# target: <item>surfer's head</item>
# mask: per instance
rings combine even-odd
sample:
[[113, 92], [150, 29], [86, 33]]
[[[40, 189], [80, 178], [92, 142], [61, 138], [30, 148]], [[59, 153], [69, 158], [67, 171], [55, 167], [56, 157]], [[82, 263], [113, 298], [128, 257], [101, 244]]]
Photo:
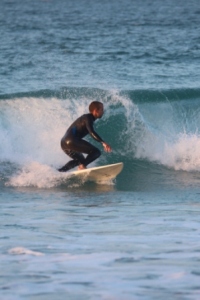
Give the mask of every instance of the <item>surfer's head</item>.
[[103, 103], [102, 103], [98, 101], [94, 101], [90, 103], [89, 108], [90, 113], [96, 118], [94, 119], [101, 118], [103, 116], [104, 110]]

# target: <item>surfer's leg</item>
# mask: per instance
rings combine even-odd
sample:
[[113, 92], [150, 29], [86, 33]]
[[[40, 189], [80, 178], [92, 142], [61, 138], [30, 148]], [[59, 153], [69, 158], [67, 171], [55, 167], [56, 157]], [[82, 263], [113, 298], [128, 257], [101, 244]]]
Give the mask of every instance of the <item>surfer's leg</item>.
[[[101, 155], [101, 151], [97, 148], [88, 142], [84, 140], [78, 139], [69, 139], [66, 141], [61, 141], [61, 146], [64, 152], [74, 160], [68, 162], [66, 165], [59, 169], [60, 172], [65, 172], [79, 165], [81, 165], [81, 169], [82, 169], [99, 157]], [[86, 158], [84, 157], [82, 153], [88, 154]]]
[[78, 153], [70, 150], [64, 150], [65, 153], [72, 158], [74, 159], [70, 161], [61, 168], [57, 170], [61, 172], [66, 172], [71, 169], [76, 167], [81, 164], [85, 161], [85, 159], [82, 153]]
[[80, 152], [83, 153], [88, 154], [86, 158], [84, 158], [84, 162], [81, 164], [84, 165], [85, 167], [89, 164], [95, 160], [101, 155], [101, 151], [97, 148], [88, 142], [84, 140], [80, 140], [78, 145], [79, 149]]
[[101, 151], [97, 148], [93, 146], [94, 147], [91, 147], [90, 151], [86, 158], [85, 159], [84, 165], [86, 166], [94, 161], [99, 157], [100, 157], [101, 153]]

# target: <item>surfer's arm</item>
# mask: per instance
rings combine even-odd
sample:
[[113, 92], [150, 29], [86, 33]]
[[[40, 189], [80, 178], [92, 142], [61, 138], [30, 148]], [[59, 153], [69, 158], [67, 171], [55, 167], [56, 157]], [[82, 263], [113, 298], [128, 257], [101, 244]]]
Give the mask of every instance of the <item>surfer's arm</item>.
[[104, 142], [100, 136], [96, 133], [93, 127], [93, 123], [88, 117], [86, 120], [86, 127], [89, 133], [93, 139], [103, 144]]
[[94, 139], [102, 144], [103, 147], [105, 152], [111, 152], [112, 150], [110, 146], [110, 144], [109, 146], [106, 142], [105, 143], [102, 139], [95, 131], [93, 127], [93, 122], [88, 118], [86, 122], [86, 126], [89, 133], [93, 138]]

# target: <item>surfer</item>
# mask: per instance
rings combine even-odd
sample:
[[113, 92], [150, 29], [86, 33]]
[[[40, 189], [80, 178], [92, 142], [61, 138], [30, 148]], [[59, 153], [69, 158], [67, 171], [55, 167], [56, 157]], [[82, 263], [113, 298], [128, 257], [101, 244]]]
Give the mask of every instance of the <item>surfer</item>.
[[[85, 114], [80, 117], [74, 122], [71, 125], [67, 130], [65, 134], [61, 140], [61, 147], [64, 152], [72, 159], [66, 164], [58, 170], [61, 172], [65, 172], [77, 166], [79, 170], [85, 169], [87, 166], [89, 164], [95, 160], [101, 155], [101, 151], [97, 148], [88, 142], [83, 139], [87, 134], [91, 135], [93, 139], [101, 143], [103, 147], [106, 152], [111, 152], [112, 150], [110, 146], [105, 142], [102, 139], [95, 131], [93, 127], [93, 124], [96, 119], [100, 119], [104, 114], [104, 110], [103, 103], [97, 101], [93, 101], [89, 106], [89, 113]], [[84, 157], [83, 153], [88, 155]]]

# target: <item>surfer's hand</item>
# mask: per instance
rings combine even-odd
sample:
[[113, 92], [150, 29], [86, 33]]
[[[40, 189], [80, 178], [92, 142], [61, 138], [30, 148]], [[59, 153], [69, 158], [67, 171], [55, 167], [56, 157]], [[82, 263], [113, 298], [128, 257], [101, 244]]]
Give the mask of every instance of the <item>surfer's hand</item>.
[[106, 143], [104, 141], [102, 144], [104, 148], [105, 152], [111, 152], [112, 150], [112, 148], [110, 147], [111, 146]]

